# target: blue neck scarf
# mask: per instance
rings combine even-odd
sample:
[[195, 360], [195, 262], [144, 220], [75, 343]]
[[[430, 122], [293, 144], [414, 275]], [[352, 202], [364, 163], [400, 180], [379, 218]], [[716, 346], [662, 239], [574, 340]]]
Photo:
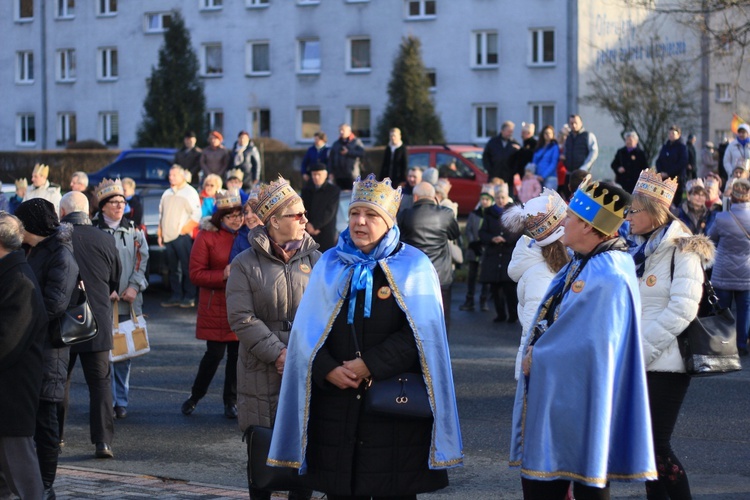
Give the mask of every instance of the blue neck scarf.
[[631, 235], [632, 239], [628, 241], [630, 255], [633, 257], [636, 267], [636, 274], [639, 279], [643, 276], [645, 269], [645, 261], [657, 248], [666, 234], [670, 226], [668, 224], [646, 235]]
[[340, 260], [345, 264], [347, 270], [353, 267], [353, 273], [350, 288], [349, 307], [347, 319], [348, 325], [353, 323], [356, 302], [357, 292], [365, 289], [364, 317], [369, 319], [371, 311], [373, 279], [373, 271], [378, 261], [386, 258], [398, 247], [400, 239], [399, 227], [394, 225], [384, 236], [375, 248], [369, 253], [365, 254], [355, 246], [351, 239], [350, 232], [348, 228], [340, 234], [336, 251]]
[[742, 146], [746, 146], [750, 140], [750, 137], [747, 138], [743, 140], [738, 138], [737, 137], [737, 142], [741, 144]]

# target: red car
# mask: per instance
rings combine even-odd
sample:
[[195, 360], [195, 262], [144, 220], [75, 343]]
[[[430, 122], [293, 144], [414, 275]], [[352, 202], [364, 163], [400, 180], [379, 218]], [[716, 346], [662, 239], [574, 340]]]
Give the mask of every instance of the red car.
[[482, 185], [488, 182], [488, 175], [483, 166], [482, 159], [483, 148], [471, 145], [452, 145], [407, 146], [409, 168], [417, 166], [424, 170], [429, 167], [434, 167], [438, 169], [440, 177], [445, 177], [450, 180], [452, 187], [449, 195], [450, 199], [458, 204], [458, 215], [468, 215], [477, 205]]

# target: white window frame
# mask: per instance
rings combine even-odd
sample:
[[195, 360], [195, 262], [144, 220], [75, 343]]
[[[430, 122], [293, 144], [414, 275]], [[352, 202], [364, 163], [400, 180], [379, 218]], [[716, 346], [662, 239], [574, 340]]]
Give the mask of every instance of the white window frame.
[[[432, 20], [437, 18], [437, 0], [404, 0], [404, 16], [406, 20]], [[418, 6], [419, 14], [411, 14], [411, 5]], [[431, 6], [434, 13], [427, 14], [428, 6]]]
[[67, 49], [58, 49], [56, 52], [56, 81], [67, 83], [76, 81], [76, 50], [69, 48]]
[[729, 83], [715, 83], [715, 102], [720, 103], [729, 103], [733, 102], [732, 91], [732, 85]]
[[262, 8], [266, 8], [270, 6], [270, 0], [246, 0], [246, 8], [251, 9]]
[[57, 122], [56, 145], [64, 147], [70, 140], [75, 141], [77, 137], [77, 125], [76, 114], [73, 112], [61, 112], [57, 114]]
[[[246, 42], [246, 71], [245, 69], [246, 76], [267, 76], [271, 75], [270, 40], [250, 40]], [[254, 59], [254, 50], [255, 46], [265, 46], [267, 47], [268, 55], [268, 69], [264, 70], [255, 70], [254, 67], [255, 60]]]
[[[16, 144], [19, 146], [34, 146], [36, 143], [36, 133], [37, 127], [35, 121], [35, 113], [19, 113], [16, 118]], [[33, 131], [33, 138], [30, 137], [32, 129]], [[28, 126], [30, 121], [33, 126]]]
[[[248, 128], [250, 131], [252, 137], [272, 137], [271, 108], [249, 108], [248, 123]], [[262, 126], [262, 119], [264, 113], [267, 114], [267, 131], [265, 134]]]
[[34, 83], [34, 53], [30, 50], [22, 50], [16, 52], [16, 65], [15, 80], [16, 84], [30, 85]]
[[[201, 76], [207, 78], [219, 78], [223, 76], [223, 47], [221, 42], [208, 42], [202, 44], [200, 54]], [[221, 65], [218, 72], [208, 72], [208, 61], [207, 52], [209, 48], [215, 48], [218, 47], [221, 53]]]
[[[471, 32], [471, 39], [470, 43], [471, 51], [471, 57], [470, 66], [474, 69], [497, 69], [499, 66], [499, 33], [495, 30], [476, 30]], [[490, 55], [489, 51], [490, 43], [490, 36], [495, 36], [495, 52], [494, 56], [496, 60], [495, 62], [490, 62]], [[479, 61], [476, 60], [479, 55]]]
[[[531, 123], [535, 124], [537, 133], [540, 133], [542, 128], [548, 125], [550, 125], [557, 130], [556, 124], [557, 110], [556, 102], [545, 101], [543, 102], [529, 102], [529, 113], [531, 117], [530, 122]], [[550, 122], [544, 119], [544, 114], [545, 108], [549, 108], [552, 107], [552, 121]]]
[[309, 6], [316, 5], [320, 4], [320, 0], [297, 0], [297, 5], [302, 6]]
[[[497, 103], [479, 103], [472, 106], [472, 130], [473, 140], [479, 142], [483, 142], [487, 141], [497, 134], [499, 130], [499, 122], [498, 118], [499, 114], [499, 108]], [[494, 109], [495, 119], [494, 125], [488, 126], [488, 120], [487, 113], [490, 109]], [[477, 124], [481, 129], [481, 131], [476, 130]], [[481, 119], [481, 124], [478, 124], [478, 119]]]
[[345, 0], [346, 3], [366, 3], [370, 2], [370, 0]]
[[199, 0], [199, 9], [202, 11], [214, 11], [223, 9], [224, 0]]
[[[557, 50], [556, 37], [556, 30], [553, 28], [534, 28], [529, 31], [530, 35], [529, 42], [529, 58], [528, 65], [536, 67], [547, 67], [556, 65]], [[544, 48], [544, 39], [545, 33], [552, 33], [552, 51], [553, 53], [551, 61], [544, 61], [544, 57], [545, 53]], [[535, 41], [536, 43], [536, 53], [534, 50]]]
[[[322, 113], [320, 107], [314, 106], [309, 106], [305, 107], [297, 107], [297, 141], [301, 143], [314, 143], [314, 133], [319, 130], [321, 130], [322, 118]], [[316, 129], [309, 133], [309, 137], [303, 137], [304, 129], [304, 123], [303, 119], [306, 112], [318, 112], [318, 125], [312, 128]]]
[[[320, 74], [322, 66], [322, 57], [321, 42], [319, 38], [301, 38], [297, 40], [297, 62], [296, 66], [298, 74]], [[311, 69], [304, 69], [303, 66], [303, 47], [305, 43], [316, 42], [318, 45], [318, 67]]]
[[61, 20], [72, 19], [75, 17], [75, 0], [55, 0], [55, 19]]
[[118, 9], [117, 0], [97, 0], [98, 3], [97, 8], [97, 17], [109, 17], [117, 15]]
[[[99, 47], [97, 50], [97, 73], [99, 81], [116, 81], [119, 77], [119, 55], [117, 47]], [[115, 61], [113, 64], [113, 58]]]
[[[361, 106], [347, 106], [347, 116], [345, 122], [351, 124], [352, 129], [357, 137], [367, 144], [373, 140], [372, 111], [370, 106], [363, 105]], [[366, 110], [369, 115], [369, 122], [367, 125], [367, 130], [369, 131], [369, 135], [359, 133], [360, 128], [354, 125], [356, 124], [355, 116], [355, 112]]]
[[[368, 73], [372, 71], [372, 44], [370, 36], [356, 36], [347, 38], [346, 51], [346, 71], [350, 73]], [[368, 67], [355, 67], [352, 65], [353, 49], [353, 43], [367, 40], [368, 44]]]
[[[144, 33], [151, 34], [164, 33], [169, 28], [164, 26], [164, 19], [169, 18], [171, 24], [171, 20], [173, 15], [171, 11], [165, 11], [161, 12], [148, 12], [144, 14]], [[151, 19], [158, 20], [158, 27], [153, 27], [151, 21], [153, 20]]]
[[103, 143], [108, 146], [119, 146], [119, 115], [117, 111], [99, 112], [99, 137], [102, 142]]
[[[14, 5], [14, 18], [15, 22], [23, 23], [28, 22], [32, 22], [34, 18], [34, 6], [35, 0], [20, 0], [15, 0]], [[26, 2], [31, 2], [31, 16], [26, 17], [22, 17], [22, 4]], [[37, 1], [45, 1], [43, 0], [36, 0]]]
[[215, 130], [223, 134], [224, 132], [224, 114], [223, 109], [219, 108], [211, 108], [206, 110], [206, 123], [208, 127], [208, 130], [212, 131]]

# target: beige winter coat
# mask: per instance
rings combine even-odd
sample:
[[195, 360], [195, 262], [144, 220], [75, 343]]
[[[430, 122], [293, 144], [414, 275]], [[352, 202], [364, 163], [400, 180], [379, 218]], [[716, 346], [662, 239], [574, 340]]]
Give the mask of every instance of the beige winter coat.
[[232, 263], [230, 275], [226, 285], [227, 313], [230, 326], [240, 340], [240, 345], [237, 375], [238, 415], [240, 429], [244, 431], [250, 425], [272, 426], [275, 419], [280, 389], [281, 377], [276, 371], [275, 362], [289, 341], [290, 326], [308, 282], [313, 267], [321, 255], [317, 250], [318, 245], [306, 232], [300, 249], [287, 264], [272, 253], [268, 236], [263, 228], [258, 228], [249, 234], [252, 246], [238, 255]]

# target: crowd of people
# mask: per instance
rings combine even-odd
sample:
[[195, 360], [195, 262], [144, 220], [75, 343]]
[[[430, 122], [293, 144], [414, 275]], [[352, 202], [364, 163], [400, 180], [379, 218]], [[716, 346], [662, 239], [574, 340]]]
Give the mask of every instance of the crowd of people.
[[[329, 149], [324, 132], [318, 132], [301, 165], [303, 187], [298, 193], [284, 177], [261, 183], [260, 157], [247, 132], [241, 132], [231, 152], [224, 148], [222, 134], [211, 131], [206, 149], [197, 148], [195, 133], [186, 133], [159, 204], [158, 245], [165, 247], [171, 294], [161, 307], [197, 308], [195, 336], [207, 344], [190, 392], [180, 409], [186, 417], [196, 411], [224, 357], [223, 414], [248, 434], [257, 426], [274, 428], [268, 463], [301, 470], [304, 485], [292, 487], [288, 498], [307, 499], [315, 489], [332, 498], [410, 498], [448, 485], [447, 469], [462, 465], [463, 453], [448, 348], [455, 267], [466, 267], [467, 293], [459, 311], [495, 310], [494, 322], [521, 323], [510, 463], [520, 467], [525, 498], [608, 498], [611, 479], [646, 481], [647, 498], [690, 499], [688, 476], [669, 442], [690, 382], [675, 339], [699, 311], [705, 269], [710, 271], [721, 305], [736, 307], [739, 354], [746, 355], [750, 313], [750, 127], [742, 125], [720, 160], [707, 142], [699, 161], [673, 125], [652, 169], [633, 131], [624, 135], [625, 144], [612, 159], [613, 181], [594, 181], [588, 173], [598, 156], [597, 139], [574, 114], [556, 137], [555, 128], [544, 125], [537, 141], [534, 124], [522, 124], [521, 144], [513, 138], [515, 124], [506, 121], [484, 149], [484, 164], [490, 176], [461, 232], [448, 176], [437, 168], [410, 168], [399, 128], [391, 129], [379, 174], [360, 177], [364, 148], [347, 123], [340, 126], [339, 137]], [[106, 179], [94, 188], [83, 171], [73, 173], [68, 194], [49, 181], [49, 166], [36, 165], [30, 182], [16, 180], [16, 194], [0, 209], [0, 277], [0, 327], [0, 383], [0, 401], [0, 485], [23, 498], [55, 498], [53, 487], [64, 427], [71, 373], [79, 358], [89, 390], [91, 440], [96, 458], [113, 458], [114, 420], [127, 418], [130, 360], [111, 363], [113, 304], [119, 303], [120, 322], [142, 312], [149, 252], [142, 226], [143, 211], [132, 179]], [[367, 409], [368, 387], [408, 372], [425, 380], [431, 418], [409, 419], [373, 413]], [[95, 339], [69, 347], [52, 342], [81, 280], [100, 330]], [[347, 228], [338, 234], [336, 220], [341, 190], [351, 190]], [[250, 499], [269, 499], [272, 492], [256, 486], [248, 475]], [[572, 423], [569, 411], [583, 410]], [[19, 411], [6, 412], [10, 400]], [[597, 328], [584, 328], [595, 317]]]

